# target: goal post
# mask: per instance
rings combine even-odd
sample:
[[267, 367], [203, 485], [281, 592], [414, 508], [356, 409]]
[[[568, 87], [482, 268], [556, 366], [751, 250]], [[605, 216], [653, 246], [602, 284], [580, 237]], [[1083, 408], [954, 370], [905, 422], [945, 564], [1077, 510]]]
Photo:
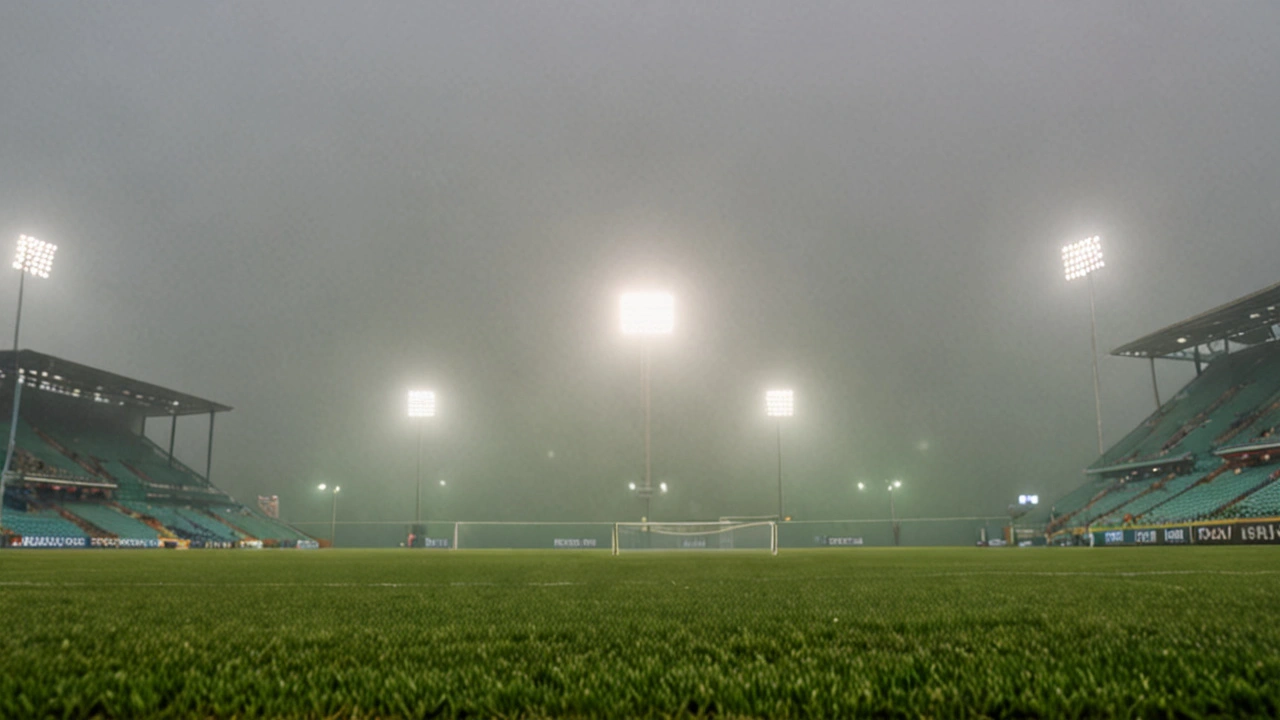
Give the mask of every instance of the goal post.
[[681, 551], [690, 550], [767, 550], [774, 556], [778, 551], [778, 538], [777, 523], [771, 519], [743, 522], [727, 521], [705, 522], [619, 522], [614, 524], [612, 536], [612, 554], [617, 555], [623, 552], [650, 550]]

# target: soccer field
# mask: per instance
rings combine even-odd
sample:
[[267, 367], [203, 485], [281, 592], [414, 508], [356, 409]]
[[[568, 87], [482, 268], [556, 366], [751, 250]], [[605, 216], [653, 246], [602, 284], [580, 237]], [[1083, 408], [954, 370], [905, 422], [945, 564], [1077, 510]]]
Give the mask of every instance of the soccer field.
[[310, 717], [535, 716], [988, 716], [1280, 715], [1280, 550], [1258, 547], [1209, 548], [1117, 549], [870, 549], [721, 553], [639, 553], [617, 557], [586, 551], [38, 551], [0, 553], [0, 713], [1, 717], [298, 716]]

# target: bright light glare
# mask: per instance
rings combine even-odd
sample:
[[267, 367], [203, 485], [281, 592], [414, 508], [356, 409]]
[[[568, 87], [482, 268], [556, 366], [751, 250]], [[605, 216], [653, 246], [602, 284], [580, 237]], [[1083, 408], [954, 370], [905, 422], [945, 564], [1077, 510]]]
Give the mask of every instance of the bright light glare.
[[1024, 505], [1034, 505], [1038, 504], [1038, 495], [1019, 495], [1019, 504]]
[[340, 487], [339, 486], [335, 486], [333, 491], [335, 494], [339, 492], [340, 491]]
[[661, 492], [666, 493], [668, 490], [668, 486], [665, 482], [661, 482], [659, 486]]
[[408, 417], [434, 417], [436, 413], [436, 399], [434, 391], [408, 391]]
[[1086, 276], [1092, 272], [1105, 266], [1103, 259], [1099, 235], [1084, 239], [1084, 240], [1064, 246], [1062, 252], [1065, 276], [1068, 281], [1074, 279]]
[[446, 481], [444, 480], [440, 480], [439, 483], [441, 487], [446, 486]]
[[322, 483], [318, 485], [318, 489], [322, 491], [327, 489], [327, 485], [324, 483]]
[[858, 482], [857, 485], [857, 489], [861, 491], [865, 489], [865, 484], [862, 482]]
[[900, 488], [902, 484], [903, 483], [899, 480], [894, 480], [892, 484], [893, 489], [894, 488]]
[[629, 292], [622, 295], [620, 301], [621, 327], [623, 334], [647, 335], [668, 334], [674, 331], [674, 297], [668, 292]]
[[794, 398], [792, 390], [789, 389], [785, 390], [770, 390], [766, 392], [765, 401], [767, 417], [791, 417], [794, 413]]
[[20, 235], [12, 267], [21, 271], [25, 271], [37, 277], [48, 278], [57, 246], [26, 235]]
[[636, 483], [632, 482], [628, 484], [628, 489], [632, 491], [636, 490]]

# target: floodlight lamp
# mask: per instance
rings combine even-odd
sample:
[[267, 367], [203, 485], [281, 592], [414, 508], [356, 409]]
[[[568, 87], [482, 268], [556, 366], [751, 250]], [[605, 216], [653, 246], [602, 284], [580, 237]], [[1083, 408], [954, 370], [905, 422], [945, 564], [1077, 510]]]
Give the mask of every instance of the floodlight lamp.
[[322, 491], [326, 490], [327, 487], [325, 483], [322, 483], [318, 485], [318, 490]]
[[57, 246], [27, 235], [20, 235], [14, 260], [12, 264], [13, 269], [27, 272], [37, 277], [48, 278], [52, 263]]
[[865, 489], [865, 485], [862, 481], [857, 483], [857, 488], [859, 491], [863, 491]]
[[442, 480], [439, 481], [439, 485], [443, 487], [446, 486], [446, 481], [442, 479]]
[[667, 483], [663, 482], [659, 484], [659, 488], [662, 493], [666, 493], [668, 491], [668, 487]]
[[632, 482], [628, 484], [628, 489], [632, 491], [636, 490], [636, 483]]
[[892, 484], [893, 489], [894, 488], [900, 488], [902, 484], [903, 483], [899, 480], [894, 480]]
[[794, 397], [792, 389], [784, 390], [770, 390], [766, 392], [765, 403], [767, 416], [772, 417], [791, 417], [794, 413]]
[[672, 332], [674, 327], [674, 298], [669, 292], [629, 292], [622, 295], [620, 301], [621, 330], [626, 335], [645, 335], [668, 334]]
[[335, 494], [339, 492], [340, 491], [340, 487], [339, 486], [335, 486], [333, 491]]
[[1039, 499], [1037, 495], [1031, 495], [1030, 494], [1029, 499], [1030, 504], [1034, 505], [1038, 504]]
[[1095, 236], [1064, 246], [1062, 250], [1065, 277], [1068, 281], [1077, 278], [1084, 277], [1105, 266], [1103, 259], [1099, 236]]
[[436, 413], [436, 399], [434, 391], [414, 391], [412, 390], [408, 392], [408, 416], [412, 418], [425, 417], [434, 417]]

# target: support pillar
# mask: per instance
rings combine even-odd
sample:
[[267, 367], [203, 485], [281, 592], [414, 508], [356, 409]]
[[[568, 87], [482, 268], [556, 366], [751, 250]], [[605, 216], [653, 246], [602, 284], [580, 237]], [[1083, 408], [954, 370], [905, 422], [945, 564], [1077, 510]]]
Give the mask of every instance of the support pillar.
[[213, 447], [215, 411], [211, 410], [209, 416], [209, 430], [207, 446], [206, 468], [206, 472], [205, 476], [206, 482], [211, 482], [211, 466]]
[[1149, 356], [1150, 368], [1156, 414], [1160, 412], [1162, 404], [1160, 399], [1154, 361], [1154, 356]]
[[174, 448], [176, 436], [176, 425], [177, 415], [171, 415], [171, 428], [168, 451], [168, 466], [172, 468], [174, 455]]

